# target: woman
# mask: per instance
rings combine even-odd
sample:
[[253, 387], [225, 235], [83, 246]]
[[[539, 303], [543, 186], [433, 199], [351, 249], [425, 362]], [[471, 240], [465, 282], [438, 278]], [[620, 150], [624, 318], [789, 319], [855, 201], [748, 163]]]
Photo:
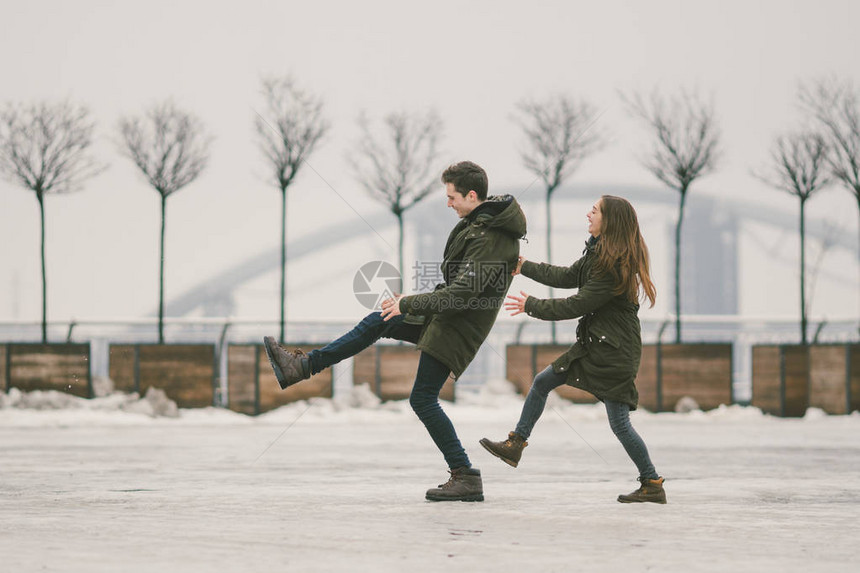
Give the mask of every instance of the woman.
[[549, 391], [565, 383], [588, 391], [604, 402], [611, 428], [638, 469], [641, 485], [635, 492], [617, 497], [622, 503], [643, 502], [666, 503], [662, 477], [658, 476], [644, 442], [630, 424], [629, 412], [638, 408], [638, 393], [634, 384], [641, 357], [640, 323], [638, 317], [640, 294], [654, 306], [656, 291], [650, 278], [648, 249], [641, 235], [635, 210], [627, 200], [604, 194], [587, 215], [589, 238], [583, 256], [568, 268], [525, 261], [522, 256], [513, 274], [521, 274], [543, 284], [558, 288], [578, 288], [578, 292], [569, 298], [540, 300], [521, 291], [521, 296], [509, 295], [505, 307], [514, 316], [524, 312], [533, 317], [545, 320], [561, 320], [579, 318], [575, 344], [537, 376], [527, 397], [517, 426], [504, 441], [493, 442], [485, 438], [479, 442], [489, 451], [513, 467], [517, 466], [534, 425], [543, 412]]

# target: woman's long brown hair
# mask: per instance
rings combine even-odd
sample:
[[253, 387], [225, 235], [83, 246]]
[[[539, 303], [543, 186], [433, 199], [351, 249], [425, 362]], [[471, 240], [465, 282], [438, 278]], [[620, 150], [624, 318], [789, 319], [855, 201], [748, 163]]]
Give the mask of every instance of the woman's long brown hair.
[[649, 252], [640, 231], [637, 215], [633, 207], [626, 199], [609, 195], [603, 195], [599, 204], [602, 216], [599, 241], [596, 248], [597, 258], [594, 269], [598, 276], [609, 272], [615, 280], [616, 284], [615, 294], [627, 298], [630, 302], [638, 303], [640, 299], [640, 289], [653, 308], [656, 298], [656, 289], [650, 278], [650, 261]]

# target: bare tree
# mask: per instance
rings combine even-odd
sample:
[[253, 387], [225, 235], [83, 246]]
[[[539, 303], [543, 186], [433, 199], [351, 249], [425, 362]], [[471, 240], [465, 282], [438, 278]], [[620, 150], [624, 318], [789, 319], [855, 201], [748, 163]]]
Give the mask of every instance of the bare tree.
[[775, 188], [786, 192], [797, 197], [800, 203], [799, 231], [800, 235], [800, 270], [801, 344], [807, 345], [807, 314], [805, 252], [805, 206], [810, 197], [829, 183], [826, 164], [827, 158], [827, 146], [823, 137], [815, 132], [798, 132], [777, 138], [771, 153], [771, 170], [755, 173], [758, 178]]
[[[801, 84], [799, 91], [799, 99], [802, 106], [815, 120], [822, 132], [828, 145], [828, 164], [832, 179], [855, 196], [860, 217], [860, 94], [849, 81], [841, 81], [833, 77], [816, 80], [810, 84]], [[858, 272], [860, 272], [860, 226], [858, 226]]]
[[8, 105], [0, 114], [0, 173], [10, 180], [34, 192], [39, 203], [41, 231], [42, 310], [42, 342], [47, 344], [47, 288], [45, 246], [45, 195], [72, 192], [80, 189], [84, 181], [100, 172], [104, 168], [89, 154], [94, 128], [86, 107], [65, 102], [53, 104], [44, 102], [27, 105]]
[[643, 121], [653, 132], [654, 140], [651, 151], [643, 160], [643, 164], [658, 180], [680, 193], [679, 212], [675, 230], [675, 342], [681, 344], [681, 234], [687, 194], [693, 182], [714, 170], [719, 159], [720, 132], [716, 122], [713, 102], [705, 103], [696, 95], [684, 91], [680, 96], [666, 98], [655, 90], [647, 100], [640, 93], [631, 97], [621, 96], [632, 115]]
[[159, 251], [159, 286], [158, 341], [164, 343], [163, 325], [164, 317], [164, 270], [165, 248], [166, 206], [168, 197], [196, 180], [208, 163], [211, 137], [207, 136], [201, 121], [192, 115], [177, 108], [170, 100], [151, 106], [143, 115], [122, 117], [119, 122], [119, 130], [121, 137], [120, 151], [132, 160], [152, 187], [158, 192], [161, 198], [161, 225]]
[[281, 224], [280, 326], [280, 340], [284, 341], [286, 334], [286, 270], [287, 248], [287, 190], [294, 181], [300, 169], [320, 141], [329, 130], [330, 125], [323, 115], [323, 103], [320, 98], [299, 88], [293, 78], [289, 77], [267, 78], [262, 81], [262, 93], [264, 100], [264, 110], [255, 117], [255, 127], [259, 144], [269, 164], [274, 181], [282, 196]]
[[367, 117], [362, 114], [358, 121], [361, 134], [361, 139], [350, 159], [357, 178], [362, 186], [373, 198], [387, 206], [398, 220], [398, 269], [400, 273], [399, 292], [403, 292], [403, 267], [404, 215], [406, 211], [426, 197], [433, 189], [438, 177], [435, 165], [438, 154], [438, 144], [443, 128], [442, 121], [434, 111], [423, 113], [394, 112], [383, 117], [381, 132], [377, 134]]
[[[546, 220], [547, 262], [552, 263], [551, 239], [552, 235], [551, 200], [553, 193], [578, 169], [585, 158], [605, 147], [605, 139], [592, 128], [598, 117], [596, 108], [586, 101], [578, 100], [564, 94], [557, 94], [542, 100], [524, 100], [516, 105], [515, 120], [522, 129], [526, 139], [526, 148], [521, 154], [525, 167], [543, 181], [546, 192]], [[551, 340], [556, 343], [556, 322], [551, 322]], [[553, 290], [550, 286], [549, 297], [553, 297]]]

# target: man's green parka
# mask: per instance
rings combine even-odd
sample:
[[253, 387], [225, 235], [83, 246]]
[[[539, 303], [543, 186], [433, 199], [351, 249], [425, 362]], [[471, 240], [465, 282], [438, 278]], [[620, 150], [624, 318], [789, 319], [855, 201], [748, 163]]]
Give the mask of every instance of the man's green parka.
[[457, 379], [472, 360], [492, 328], [512, 280], [511, 272], [516, 266], [519, 254], [519, 240], [526, 235], [526, 221], [523, 211], [512, 195], [489, 197], [459, 222], [450, 233], [444, 251], [441, 267], [444, 283], [440, 283], [434, 291], [403, 297], [399, 305], [400, 313], [424, 317], [424, 325], [417, 347], [446, 365]]

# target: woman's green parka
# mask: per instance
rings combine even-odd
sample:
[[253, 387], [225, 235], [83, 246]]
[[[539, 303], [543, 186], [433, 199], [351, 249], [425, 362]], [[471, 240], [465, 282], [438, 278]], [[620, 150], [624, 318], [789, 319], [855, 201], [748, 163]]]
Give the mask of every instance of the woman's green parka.
[[641, 333], [638, 315], [639, 305], [613, 293], [615, 283], [609, 273], [594, 277], [592, 267], [597, 255], [595, 251], [598, 240], [591, 239], [587, 244], [584, 256], [568, 267], [564, 267], [526, 261], [522, 264], [521, 274], [540, 283], [557, 288], [578, 288], [577, 293], [565, 299], [539, 299], [529, 296], [525, 304], [525, 312], [530, 316], [545, 320], [580, 319], [576, 333], [577, 339], [570, 349], [552, 363], [553, 371], [559, 374], [567, 372], [566, 384], [588, 391], [602, 401], [607, 399], [628, 404], [634, 411], [638, 405], [638, 392], [634, 383], [641, 357]]

